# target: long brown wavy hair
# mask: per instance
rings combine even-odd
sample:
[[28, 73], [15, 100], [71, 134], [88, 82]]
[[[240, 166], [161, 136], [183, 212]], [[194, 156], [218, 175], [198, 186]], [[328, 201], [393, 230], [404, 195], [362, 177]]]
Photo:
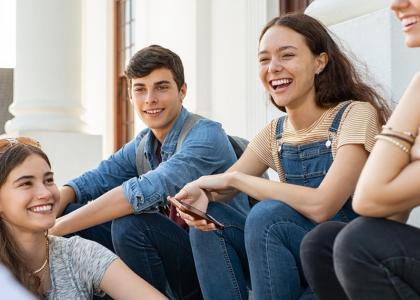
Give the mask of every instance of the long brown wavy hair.
[[[328, 55], [328, 62], [324, 69], [319, 75], [315, 76], [315, 96], [317, 105], [321, 107], [334, 107], [337, 103], [349, 100], [354, 100], [368, 102], [373, 105], [378, 114], [379, 121], [381, 125], [385, 123], [390, 114], [390, 108], [382, 96], [373, 88], [364, 82], [361, 75], [349, 59], [332, 38], [327, 28], [317, 20], [307, 15], [298, 13], [300, 14], [287, 14], [283, 16], [275, 18], [268, 22], [261, 32], [259, 42], [268, 29], [274, 26], [284, 26], [302, 35], [305, 39], [306, 43], [313, 55], [317, 56], [324, 52]], [[270, 96], [271, 102], [280, 110], [285, 111], [285, 108], [277, 105]]]
[[[41, 281], [39, 277], [31, 274], [31, 270], [27, 269], [27, 263], [23, 257], [20, 249], [0, 215], [0, 263], [4, 264], [12, 273], [19, 282], [32, 293], [41, 298], [43, 298], [40, 288]], [[50, 167], [51, 167], [49, 160], [45, 153], [40, 149], [36, 147], [19, 143], [4, 147], [6, 150], [0, 149], [0, 190], [6, 181], [10, 173], [18, 166], [23, 163], [26, 158], [33, 154], [38, 155], [45, 160]]]

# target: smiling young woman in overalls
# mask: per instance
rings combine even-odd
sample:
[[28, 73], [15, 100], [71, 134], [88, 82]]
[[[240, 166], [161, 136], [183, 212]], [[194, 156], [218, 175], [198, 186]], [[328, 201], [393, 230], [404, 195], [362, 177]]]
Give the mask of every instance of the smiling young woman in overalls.
[[[226, 172], [219, 175], [205, 176], [187, 185], [175, 197], [209, 213], [225, 225], [225, 230], [215, 230], [214, 225], [203, 220], [197, 220], [181, 211], [179, 213], [193, 229], [190, 233], [193, 252], [201, 288], [206, 299], [247, 299], [252, 284], [253, 299], [295, 299], [311, 295], [303, 275], [299, 254], [300, 243], [304, 236], [319, 223], [332, 219], [348, 222], [357, 216], [351, 208], [351, 196], [362, 168], [374, 143], [374, 137], [386, 118], [388, 110], [381, 97], [360, 78], [354, 67], [333, 40], [324, 26], [309, 16], [297, 14], [276, 18], [269, 22], [262, 32], [259, 43], [260, 78], [274, 105], [285, 111], [287, 115], [272, 121], [255, 137], [239, 160]], [[247, 216], [235, 212], [223, 203], [233, 197], [238, 192], [244, 192], [259, 201]], [[280, 182], [258, 177], [269, 167], [278, 172]]]

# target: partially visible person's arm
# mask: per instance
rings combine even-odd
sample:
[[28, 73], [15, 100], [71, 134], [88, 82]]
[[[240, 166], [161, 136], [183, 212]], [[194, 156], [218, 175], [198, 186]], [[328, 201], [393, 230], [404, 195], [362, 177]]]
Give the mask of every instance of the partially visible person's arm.
[[[344, 204], [353, 192], [359, 175], [368, 155], [367, 151], [360, 145], [346, 145], [339, 148], [336, 157], [326, 176], [318, 188], [313, 188], [297, 185], [273, 181], [236, 171], [229, 173], [202, 177], [197, 181], [186, 187], [182, 192], [175, 196], [178, 199], [194, 204], [198, 209], [205, 210], [209, 201], [204, 192], [198, 193], [199, 189], [210, 191], [216, 191], [221, 194], [225, 190], [230, 190], [235, 189], [243, 192], [258, 200], [275, 199], [283, 201], [298, 211], [302, 214], [318, 223], [323, 222], [333, 217]], [[203, 221], [196, 222], [193, 218], [180, 212], [181, 215], [190, 226], [195, 226], [203, 230]]]
[[141, 132], [136, 138], [132, 140], [107, 159], [100, 162], [97, 168], [88, 171], [68, 182], [62, 189], [61, 193], [63, 204], [62, 206], [72, 202], [76, 202], [84, 204], [97, 198], [107, 192], [120, 185], [131, 178], [138, 177], [136, 165], [136, 151], [139, 143], [145, 132]]
[[49, 230], [50, 234], [60, 236], [71, 233], [112, 220], [112, 219], [124, 216], [133, 212], [132, 208], [124, 194], [121, 185], [124, 181], [137, 175], [136, 162], [135, 160], [137, 145], [142, 135], [139, 136], [122, 147], [119, 151], [112, 155], [108, 159], [101, 162], [98, 168], [87, 172], [75, 179], [71, 181], [60, 190], [60, 204], [58, 216], [60, 216], [68, 204], [77, 201], [83, 203], [98, 197], [95, 201], [90, 202], [79, 209], [57, 219], [55, 226]]
[[54, 227], [49, 230], [50, 235], [62, 236], [88, 228], [129, 214], [133, 213], [133, 209], [126, 198], [124, 194], [121, 186], [119, 186], [106, 193], [95, 200], [90, 202], [84, 206], [62, 217], [58, 218]]
[[[248, 148], [246, 148], [244, 152], [238, 160], [227, 170], [223, 173], [217, 175], [203, 176], [196, 180], [187, 184], [179, 191], [175, 197], [188, 202], [191, 204], [194, 202], [198, 209], [206, 211], [208, 201], [217, 201], [226, 202], [231, 200], [240, 191], [232, 187], [228, 186], [228, 182], [231, 175], [230, 173], [239, 172], [258, 177], [262, 175], [267, 170], [267, 166], [262, 162], [258, 158], [253, 151]], [[195, 199], [199, 197], [203, 197], [202, 201], [195, 203]], [[206, 189], [206, 192], [205, 192], [200, 189]], [[218, 186], [218, 188], [213, 188], [214, 186]]]
[[66, 207], [71, 203], [75, 202], [76, 195], [72, 187], [68, 186], [63, 186], [60, 190], [60, 194], [59, 211], [58, 209], [57, 215], [58, 217], [61, 216]]
[[132, 271], [119, 259], [117, 259], [110, 264], [106, 271], [101, 282], [100, 286], [103, 291], [114, 299], [119, 300], [119, 299], [124, 300], [162, 300], [167, 298], [152, 286]]
[[[230, 200], [240, 191], [230, 185], [230, 178], [232, 174], [239, 172], [243, 172], [252, 176], [261, 176], [267, 168], [267, 165], [260, 161], [253, 151], [247, 148], [236, 163], [230, 167], [225, 173], [215, 175], [203, 176], [198, 179], [187, 184], [174, 196], [177, 199], [184, 201], [202, 211], [206, 212], [209, 201], [218, 201], [225, 202]], [[196, 227], [205, 231], [209, 224], [204, 220], [195, 221], [193, 217], [178, 210], [179, 215], [186, 221], [186, 223], [190, 226]], [[172, 200], [172, 204], [179, 208], [180, 206], [178, 202]], [[211, 230], [215, 229], [211, 224], [209, 228]], [[169, 201], [172, 197], [168, 197]]]
[[[381, 217], [392, 217], [396, 215], [407, 214], [408, 211], [420, 204], [420, 190], [419, 186], [420, 174], [420, 161], [417, 160], [411, 161], [410, 157], [410, 153], [406, 153], [395, 145], [387, 141], [382, 140], [378, 140], [371, 154], [361, 175], [355, 194], [353, 204], [355, 211], [364, 216]], [[400, 101], [386, 126], [393, 128], [393, 130], [417, 133], [420, 123], [420, 73], [417, 73], [414, 77]], [[410, 147], [408, 143], [399, 140], [397, 141], [405, 146]]]

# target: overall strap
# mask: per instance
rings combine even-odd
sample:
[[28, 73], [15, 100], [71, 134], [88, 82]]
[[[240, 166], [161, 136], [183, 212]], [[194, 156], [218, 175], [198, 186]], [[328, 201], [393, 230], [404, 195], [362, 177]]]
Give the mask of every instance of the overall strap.
[[182, 145], [186, 137], [190, 131], [198, 121], [198, 120], [203, 119], [205, 118], [197, 114], [193, 114], [191, 113], [186, 119], [184, 123], [180, 133], [178, 137], [175, 153], [178, 152]]
[[145, 134], [142, 138], [137, 149], [136, 154], [136, 162], [137, 172], [139, 176], [146, 173], [151, 170], [150, 164], [149, 163], [145, 156], [144, 148], [145, 148], [146, 139], [147, 134]]
[[277, 122], [276, 129], [276, 140], [282, 139], [281, 138], [283, 133], [285, 120], [286, 120], [287, 115], [283, 115], [285, 116], [280, 117]]
[[343, 106], [337, 113], [329, 129], [329, 132], [335, 133], [337, 132], [341, 122], [342, 116], [347, 107], [351, 104], [352, 101], [348, 101], [347, 103], [343, 105]]

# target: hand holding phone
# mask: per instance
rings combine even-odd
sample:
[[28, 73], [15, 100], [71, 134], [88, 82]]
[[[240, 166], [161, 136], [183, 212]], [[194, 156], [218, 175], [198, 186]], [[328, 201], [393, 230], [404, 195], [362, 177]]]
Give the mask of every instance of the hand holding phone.
[[185, 213], [190, 215], [196, 219], [199, 220], [205, 220], [210, 223], [215, 225], [216, 229], [222, 230], [224, 229], [224, 225], [215, 219], [215, 218], [208, 214], [184, 202], [173, 197], [170, 197], [169, 200], [176, 205], [178, 209]]

